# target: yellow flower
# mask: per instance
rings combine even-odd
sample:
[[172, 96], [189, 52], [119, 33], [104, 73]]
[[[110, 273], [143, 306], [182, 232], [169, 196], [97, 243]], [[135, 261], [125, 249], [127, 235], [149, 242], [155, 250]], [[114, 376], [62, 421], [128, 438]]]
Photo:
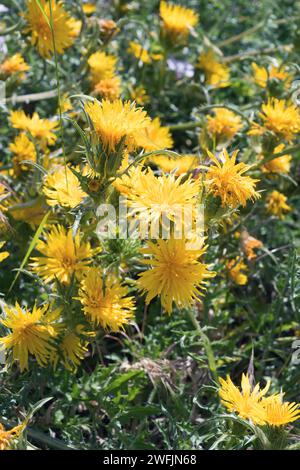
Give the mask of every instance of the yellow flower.
[[292, 79], [291, 75], [286, 71], [284, 67], [279, 67], [272, 65], [269, 70], [263, 67], [259, 67], [256, 63], [251, 63], [254, 75], [254, 80], [256, 84], [263, 88], [266, 88], [268, 80], [275, 78], [280, 81], [285, 82], [285, 85], [288, 86]]
[[146, 112], [141, 109], [143, 108], [137, 108], [134, 103], [128, 101], [124, 103], [120, 100], [116, 100], [112, 102], [103, 99], [101, 103], [96, 100], [92, 103], [87, 103], [85, 108], [93, 123], [96, 132], [99, 136], [106, 151], [111, 152], [115, 152], [117, 147], [123, 139], [128, 150], [134, 150], [138, 145], [136, 141], [136, 134], [147, 127], [150, 123], [150, 119], [147, 117]]
[[140, 44], [133, 41], [130, 41], [128, 49], [127, 49], [129, 53], [142, 62], [146, 64], [152, 63], [151, 62], [151, 58], [147, 50], [143, 48]]
[[115, 76], [116, 70], [117, 57], [113, 56], [114, 55], [109, 55], [104, 52], [95, 52], [90, 56], [88, 60], [88, 64], [90, 68], [91, 76], [92, 83], [95, 85], [101, 81], [101, 80], [113, 78]]
[[236, 158], [238, 151], [234, 152], [231, 158], [230, 157], [225, 148], [223, 151], [222, 163], [210, 152], [208, 153], [214, 164], [209, 167], [206, 177], [206, 183], [210, 192], [215, 196], [219, 196], [221, 199], [223, 207], [227, 206], [236, 207], [240, 204], [244, 207], [249, 199], [254, 200], [260, 197], [259, 193], [255, 189], [255, 184], [259, 181], [243, 174], [251, 168], [251, 167], [242, 162], [236, 164]]
[[283, 194], [276, 190], [274, 190], [267, 196], [266, 203], [266, 209], [268, 213], [277, 217], [282, 220], [284, 219], [285, 215], [284, 213], [287, 212], [291, 211], [293, 209], [285, 202], [287, 201], [287, 197]]
[[39, 240], [36, 246], [36, 250], [44, 256], [32, 258], [31, 268], [33, 272], [42, 277], [44, 282], [48, 283], [52, 282], [56, 279], [63, 284], [68, 284], [74, 275], [78, 278], [80, 278], [89, 265], [94, 254], [96, 254], [97, 250], [92, 249], [89, 242], [82, 242], [80, 234], [77, 232], [74, 238], [72, 234], [72, 229], [66, 230], [62, 225], [56, 225], [45, 236], [45, 241]]
[[189, 178], [184, 182], [182, 182], [183, 175], [176, 179], [175, 175], [164, 175], [156, 177], [151, 169], [141, 170], [136, 168], [128, 176], [124, 175], [120, 180], [118, 186], [120, 192], [127, 196], [127, 204], [132, 210], [130, 216], [137, 215], [142, 222], [145, 228], [156, 227], [159, 222], [164, 223], [164, 217], [172, 221], [179, 221], [184, 209], [186, 217], [191, 216], [189, 220], [191, 220], [193, 211], [197, 200], [200, 189], [201, 180], [193, 180]]
[[161, 126], [160, 118], [156, 117], [158, 118], [153, 119], [149, 125], [136, 134], [136, 138], [137, 146], [141, 147], [147, 151], [151, 151], [163, 149], [169, 149], [173, 147], [173, 140], [168, 127]]
[[28, 71], [30, 68], [28, 64], [25, 61], [21, 54], [18, 53], [7, 59], [1, 64], [0, 65], [0, 73], [2, 73], [6, 75], [11, 75], [17, 73], [21, 73], [20, 78], [23, 79], [25, 78], [25, 74], [24, 72]]
[[259, 115], [263, 122], [263, 127], [256, 123], [254, 123], [249, 131], [249, 135], [262, 135], [266, 130], [274, 133], [279, 138], [283, 138], [290, 142], [293, 139], [294, 135], [300, 132], [300, 114], [296, 105], [290, 104], [284, 100], [279, 100], [276, 98], [268, 99], [268, 102], [262, 105], [262, 111]]
[[247, 231], [248, 230], [243, 230], [241, 234], [241, 241], [242, 247], [246, 255], [249, 260], [252, 260], [256, 258], [256, 253], [253, 251], [256, 249], [262, 248], [263, 244], [262, 242], [254, 237], [251, 236]]
[[146, 90], [143, 88], [144, 87], [140, 85], [133, 89], [132, 89], [130, 94], [131, 100], [135, 101], [137, 104], [141, 106], [146, 104], [150, 102], [150, 98], [147, 94]]
[[252, 390], [248, 375], [243, 374], [241, 381], [241, 390], [233, 384], [229, 376], [226, 377], [226, 380], [219, 378], [221, 386], [219, 393], [222, 404], [231, 412], [236, 412], [241, 418], [250, 420], [255, 424], [264, 425], [265, 415], [264, 410], [261, 404], [264, 396], [267, 393], [271, 383], [268, 381], [265, 387], [261, 390], [258, 383]]
[[51, 0], [52, 15], [51, 16], [49, 1], [45, 0], [39, 0], [39, 3], [35, 0], [26, 0], [27, 10], [25, 17], [28, 23], [28, 26], [25, 32], [31, 32], [31, 44], [36, 45], [40, 55], [45, 58], [50, 58], [54, 50], [53, 38], [50, 24], [52, 23], [55, 47], [56, 52], [60, 54], [64, 53], [65, 49], [69, 48], [73, 44], [74, 38], [72, 32], [72, 24], [69, 23], [70, 17], [63, 7], [61, 1]]
[[42, 145], [53, 145], [56, 140], [56, 135], [52, 132], [57, 129], [58, 124], [57, 122], [53, 122], [47, 119], [41, 119], [36, 111], [31, 118], [27, 116], [22, 109], [18, 111], [11, 111], [10, 116], [10, 122], [14, 128], [23, 130], [29, 132], [32, 136], [40, 141]]
[[242, 122], [240, 117], [233, 112], [225, 108], [220, 108], [214, 110], [215, 116], [207, 116], [207, 129], [209, 134], [213, 137], [219, 139], [229, 140], [233, 138], [239, 130], [243, 127]]
[[17, 176], [23, 171], [27, 171], [31, 168], [25, 163], [21, 163], [25, 160], [35, 162], [37, 156], [35, 147], [33, 143], [27, 136], [24, 132], [14, 138], [14, 142], [9, 144], [9, 148], [15, 155], [12, 160], [13, 162], [15, 175]]
[[61, 358], [65, 368], [72, 372], [75, 372], [88, 351], [87, 347], [89, 343], [89, 339], [94, 336], [95, 336], [95, 332], [89, 332], [85, 331], [84, 326], [79, 324], [75, 327], [75, 331], [68, 331], [63, 337], [58, 347], [58, 350], [52, 355], [51, 360], [53, 364], [54, 368], [56, 368], [59, 359]]
[[[8, 256], [9, 258], [9, 252], [5, 251], [1, 251], [3, 252], [0, 252], [0, 263], [6, 259]], [[0, 250], [2, 249], [6, 242], [2, 241], [0, 243]]]
[[268, 398], [262, 401], [265, 411], [265, 415], [264, 419], [267, 424], [275, 427], [284, 425], [295, 421], [300, 418], [300, 414], [299, 405], [295, 403], [283, 402], [281, 400], [277, 395]]
[[216, 88], [223, 88], [229, 86], [230, 84], [229, 80], [230, 76], [230, 71], [229, 67], [222, 63], [220, 59], [217, 59], [215, 55], [211, 49], [209, 51], [200, 55], [198, 62], [198, 67], [203, 70], [205, 75], [206, 83]]
[[28, 368], [28, 360], [29, 354], [33, 355], [40, 366], [45, 367], [48, 363], [51, 352], [55, 349], [52, 343], [53, 338], [57, 335], [57, 331], [55, 323], [60, 313], [60, 310], [51, 311], [49, 303], [39, 308], [35, 305], [31, 311], [26, 308], [22, 309], [16, 301], [15, 307], [5, 307], [5, 311], [6, 315], [4, 319], [0, 319], [0, 323], [11, 331], [8, 335], [0, 338], [0, 344], [4, 345], [6, 350], [12, 349], [13, 360], [19, 362], [21, 372]]
[[88, 16], [93, 14], [96, 10], [97, 9], [95, 4], [93, 3], [83, 3], [82, 8], [84, 13]]
[[160, 7], [160, 14], [163, 24], [163, 29], [170, 38], [175, 42], [179, 41], [186, 38], [189, 34], [190, 30], [197, 25], [199, 19], [197, 15], [194, 10], [183, 7], [183, 6], [171, 4], [161, 0]]
[[115, 76], [111, 78], [106, 78], [101, 80], [95, 85], [94, 90], [95, 94], [100, 94], [102, 98], [112, 101], [113, 101], [120, 97], [121, 91], [121, 81], [119, 77]]
[[[289, 173], [291, 165], [292, 156], [287, 154], [277, 158], [275, 158], [272, 160], [263, 165], [262, 169], [266, 172], [271, 173], [284, 174]], [[284, 144], [281, 144], [274, 148], [274, 155], [276, 155], [276, 153], [280, 153], [284, 150], [285, 146]]]
[[162, 155], [151, 157], [151, 162], [155, 163], [159, 167], [165, 172], [169, 173], [171, 172], [178, 176], [187, 173], [191, 171], [199, 166], [199, 157], [196, 155], [190, 155], [186, 154], [176, 158], [174, 157], [170, 157]]
[[77, 38], [79, 35], [81, 31], [82, 26], [82, 22], [81, 20], [77, 20], [74, 18], [70, 18], [67, 23], [70, 30], [70, 32], [69, 33], [72, 38]]
[[10, 450], [12, 447], [15, 440], [19, 437], [21, 433], [24, 429], [26, 425], [26, 423], [21, 424], [16, 426], [11, 429], [7, 430], [6, 431], [4, 427], [0, 422], [0, 451]]
[[213, 277], [215, 273], [208, 271], [208, 265], [202, 263], [198, 260], [205, 252], [207, 247], [203, 247], [195, 250], [188, 250], [185, 239], [177, 239], [171, 238], [168, 240], [159, 239], [156, 243], [149, 241], [147, 247], [142, 250], [142, 254], [151, 255], [151, 259], [144, 260], [143, 263], [151, 265], [150, 269], [140, 274], [140, 278], [137, 284], [143, 293], [147, 293], [146, 299], [146, 303], [149, 304], [153, 298], [160, 295], [162, 307], [170, 314], [172, 310], [173, 301], [178, 308], [190, 307], [194, 301], [199, 299], [205, 289], [206, 279]]
[[47, 199], [47, 204], [53, 207], [57, 205], [70, 208], [74, 208], [80, 204], [87, 195], [81, 188], [78, 178], [77, 178], [68, 167], [59, 166], [61, 167], [56, 167], [54, 173], [48, 173], [44, 180], [43, 191]]
[[128, 296], [128, 288], [122, 285], [119, 280], [109, 276], [103, 281], [103, 273], [97, 268], [90, 268], [82, 280], [78, 298], [83, 306], [84, 314], [90, 318], [92, 322], [107, 330], [116, 331], [122, 330], [127, 323], [133, 318], [134, 314], [135, 306], [133, 297]]
[[226, 262], [226, 266], [229, 271], [230, 276], [234, 282], [238, 285], [243, 285], [247, 284], [248, 280], [248, 276], [244, 273], [248, 271], [248, 269], [245, 263], [238, 257], [236, 257], [236, 258]]

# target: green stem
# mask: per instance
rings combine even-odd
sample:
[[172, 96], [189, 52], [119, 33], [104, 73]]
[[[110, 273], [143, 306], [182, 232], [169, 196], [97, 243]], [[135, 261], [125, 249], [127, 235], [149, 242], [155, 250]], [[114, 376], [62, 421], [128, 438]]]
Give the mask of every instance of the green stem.
[[211, 344], [211, 343], [208, 337], [203, 331], [198, 320], [197, 319], [192, 309], [187, 309], [187, 313], [195, 329], [199, 335], [203, 343], [205, 351], [207, 356], [209, 368], [214, 379], [218, 384], [218, 379], [217, 368], [215, 359]]

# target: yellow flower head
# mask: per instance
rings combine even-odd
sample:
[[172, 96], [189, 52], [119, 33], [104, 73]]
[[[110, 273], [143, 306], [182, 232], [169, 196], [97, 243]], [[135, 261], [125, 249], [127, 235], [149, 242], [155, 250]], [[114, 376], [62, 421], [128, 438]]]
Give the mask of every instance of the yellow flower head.
[[221, 140], [232, 139], [236, 134], [243, 126], [240, 116], [237, 115], [233, 112], [225, 108], [219, 108], [214, 111], [215, 116], [207, 116], [207, 128], [208, 132], [211, 136]]
[[0, 451], [9, 450], [11, 449], [14, 442], [20, 435], [21, 433], [24, 429], [26, 424], [24, 423], [16, 426], [11, 429], [7, 430], [4, 427], [0, 422]]
[[24, 72], [28, 71], [30, 68], [28, 64], [25, 61], [21, 54], [18, 53], [7, 59], [1, 64], [0, 65], [0, 74], [2, 73], [6, 75], [11, 75], [17, 73], [21, 73], [20, 77], [24, 80], [25, 76]]
[[266, 386], [261, 390], [258, 383], [252, 390], [248, 375], [243, 374], [241, 381], [241, 390], [233, 384], [229, 376], [225, 380], [221, 378], [219, 379], [221, 386], [219, 393], [222, 404], [231, 412], [236, 412], [242, 419], [249, 419], [256, 424], [264, 424], [265, 413], [261, 403], [262, 398], [266, 395], [270, 386], [270, 382], [267, 382]]
[[76, 38], [78, 37], [81, 31], [82, 27], [82, 21], [74, 18], [70, 18], [68, 21], [68, 26], [70, 29], [70, 36], [75, 39]]
[[224, 148], [223, 153], [222, 163], [210, 152], [208, 153], [214, 164], [209, 167], [206, 177], [206, 183], [210, 192], [215, 196], [219, 196], [221, 199], [223, 207], [227, 206], [236, 207], [240, 204], [244, 207], [249, 199], [254, 200], [260, 197], [259, 193], [255, 191], [255, 184], [259, 181], [243, 174], [251, 168], [251, 167], [242, 162], [236, 164], [236, 158], [238, 151], [234, 152], [231, 158], [230, 157]]
[[128, 52], [134, 56], [137, 59], [146, 64], [151, 63], [151, 58], [147, 50], [143, 48], [140, 44], [133, 41], [130, 41], [128, 49]]
[[139, 287], [143, 293], [147, 293], [146, 300], [147, 305], [155, 296], [160, 296], [162, 307], [170, 314], [172, 310], [173, 301], [178, 308], [190, 307], [194, 301], [199, 299], [205, 289], [206, 279], [213, 277], [216, 274], [207, 270], [208, 266], [199, 261], [199, 257], [205, 253], [207, 247], [203, 247], [195, 250], [188, 250], [185, 239], [177, 239], [171, 238], [168, 240], [159, 239], [156, 243], [149, 241], [147, 247], [141, 252], [152, 257], [143, 261], [146, 264], [151, 265], [150, 269], [142, 273], [138, 282]]
[[243, 250], [249, 260], [252, 260], [256, 258], [256, 253], [253, 251], [255, 250], [263, 247], [263, 243], [259, 240], [254, 237], [251, 236], [247, 231], [248, 230], [243, 230], [241, 234], [241, 242]]
[[285, 212], [289, 212], [293, 209], [286, 203], [287, 199], [287, 197], [283, 194], [276, 190], [274, 190], [267, 196], [266, 201], [266, 208], [267, 212], [282, 220], [283, 220], [285, 216]]
[[67, 331], [64, 335], [59, 344], [58, 349], [52, 356], [51, 359], [55, 369], [59, 360], [61, 357], [64, 367], [71, 372], [75, 372], [88, 351], [89, 338], [95, 336], [95, 332], [87, 332], [82, 324], [78, 324], [74, 331]]
[[9, 148], [14, 154], [13, 160], [14, 170], [15, 175], [17, 176], [23, 171], [27, 171], [31, 168], [22, 161], [30, 161], [35, 162], [37, 156], [35, 147], [33, 143], [24, 132], [23, 132], [14, 138], [14, 142], [9, 144]]
[[10, 121], [13, 127], [21, 130], [28, 131], [32, 136], [40, 141], [42, 145], [53, 145], [56, 140], [56, 135], [52, 132], [56, 130], [58, 123], [45, 119], [40, 118], [37, 112], [34, 113], [32, 117], [28, 117], [23, 110], [19, 111], [11, 111], [10, 116]]
[[227, 269], [229, 270], [229, 273], [232, 280], [238, 285], [243, 285], [247, 284], [248, 280], [248, 276], [244, 273], [248, 271], [248, 269], [245, 263], [238, 257], [236, 257], [236, 258], [226, 262]]
[[173, 147], [173, 140], [170, 132], [168, 127], [161, 126], [160, 118], [156, 117], [158, 118], [153, 119], [149, 125], [136, 134], [136, 138], [137, 146], [141, 147], [147, 151], [151, 151], [163, 149], [169, 149]]
[[96, 132], [100, 138], [105, 149], [109, 152], [114, 152], [118, 144], [120, 144], [122, 139], [124, 139], [126, 147], [130, 150], [132, 150], [138, 146], [136, 139], [137, 133], [144, 129], [150, 124], [150, 120], [145, 111], [141, 108], [137, 108], [135, 104], [128, 101], [124, 103], [120, 100], [116, 100], [112, 102], [105, 100], [101, 102], [95, 100], [93, 103], [87, 103], [85, 107], [92, 121]]
[[199, 166], [199, 159], [197, 155], [187, 155], [189, 154], [179, 157], [175, 158], [162, 155], [151, 157], [151, 161], [165, 172], [168, 173], [172, 173], [178, 176], [185, 174], [191, 171]]
[[300, 133], [300, 114], [296, 105], [290, 104], [284, 100], [280, 100], [276, 98], [268, 99], [268, 102], [262, 105], [262, 111], [259, 115], [263, 122], [263, 127], [256, 123], [253, 123], [252, 127], [248, 133], [251, 135], [262, 135], [266, 130], [274, 133], [277, 138], [283, 138], [290, 142], [294, 138], [294, 134]]
[[281, 401], [280, 396], [276, 395], [268, 398], [262, 401], [265, 411], [265, 421], [268, 425], [276, 427], [284, 425], [295, 421], [300, 418], [300, 412], [299, 405], [295, 403], [283, 402]]
[[119, 77], [118, 76], [114, 76], [114, 77], [100, 80], [95, 86], [94, 88], [94, 92], [101, 95], [101, 97], [110, 101], [113, 101], [119, 98], [121, 93], [121, 81]]
[[251, 63], [254, 75], [254, 80], [256, 84], [263, 88], [266, 88], [268, 80], [275, 78], [280, 81], [285, 82], [285, 85], [288, 86], [292, 79], [291, 75], [286, 71], [284, 67], [279, 67], [272, 65], [269, 70], [263, 67], [259, 67], [256, 63]]
[[[25, 32], [31, 32], [31, 41], [32, 45], [36, 45], [40, 55], [45, 58], [50, 58], [54, 50], [54, 44], [56, 52], [60, 54], [64, 53], [65, 49], [69, 48], [74, 43], [74, 37], [72, 29], [72, 24], [69, 23], [70, 17], [64, 9], [61, 1], [51, 0], [51, 8], [48, 0], [39, 0], [39, 3], [35, 0], [27, 0], [27, 10], [25, 17], [28, 23], [28, 26]], [[53, 42], [52, 29], [53, 27], [54, 43]]]
[[120, 192], [127, 196], [127, 204], [132, 210], [131, 215], [137, 215], [142, 222], [144, 227], [150, 228], [151, 227], [155, 228], [160, 221], [162, 224], [165, 218], [172, 221], [180, 221], [179, 217], [181, 216], [184, 208], [186, 218], [189, 214], [192, 218], [192, 213], [197, 200], [200, 189], [200, 180], [187, 179], [184, 183], [181, 176], [176, 179], [175, 175], [164, 175], [156, 177], [151, 169], [151, 167], [146, 170], [134, 169], [129, 176], [125, 175], [120, 179], [118, 187]]
[[95, 52], [90, 56], [88, 60], [88, 64], [90, 68], [91, 75], [91, 79], [94, 85], [105, 79], [110, 79], [115, 76], [116, 70], [117, 57], [113, 56], [114, 55], [109, 55], [104, 52]]
[[220, 59], [219, 60], [211, 49], [209, 51], [200, 55], [198, 62], [198, 67], [203, 70], [205, 75], [206, 83], [216, 88], [223, 88], [229, 86], [230, 84], [229, 80], [230, 76], [230, 71], [229, 67], [222, 63]]
[[40, 366], [45, 367], [48, 363], [51, 352], [55, 349], [52, 343], [54, 338], [57, 334], [57, 329], [55, 323], [60, 313], [60, 310], [51, 311], [49, 303], [39, 308], [35, 305], [31, 311], [26, 308], [22, 309], [17, 302], [14, 307], [5, 307], [5, 311], [6, 315], [4, 319], [0, 319], [1, 324], [11, 331], [5, 336], [0, 338], [0, 344], [4, 345], [6, 350], [12, 349], [13, 360], [19, 362], [21, 372], [28, 368], [28, 362], [29, 354], [33, 355]]
[[135, 101], [138, 105], [142, 106], [150, 102], [150, 98], [147, 94], [146, 90], [143, 88], [144, 87], [140, 85], [135, 88], [131, 90], [130, 96], [132, 101]]
[[38, 275], [43, 278], [44, 282], [48, 283], [52, 282], [56, 279], [63, 284], [68, 284], [74, 274], [77, 278], [81, 278], [91, 261], [91, 259], [97, 250], [92, 249], [89, 242], [82, 242], [78, 231], [74, 238], [72, 234], [72, 229], [66, 230], [62, 225], [56, 225], [45, 235], [45, 241], [39, 240], [36, 246], [36, 250], [40, 252], [43, 256], [32, 258], [31, 269]]
[[82, 7], [83, 11], [87, 16], [91, 15], [95, 12], [97, 8], [95, 4], [93, 3], [87, 2], [89, 3], [83, 3]]
[[109, 275], [103, 282], [103, 274], [98, 268], [90, 268], [82, 280], [78, 298], [83, 306], [84, 314], [90, 318], [92, 322], [107, 330], [116, 331], [120, 330], [133, 319], [135, 306], [133, 297], [128, 296], [128, 288], [122, 285], [119, 280]]
[[[9, 257], [9, 252], [5, 251], [1, 251], [0, 254], [0, 263], [5, 260], [5, 259]], [[0, 250], [2, 249], [6, 242], [2, 241], [0, 243]]]
[[81, 188], [78, 178], [77, 178], [68, 167], [59, 166], [61, 167], [56, 167], [54, 173], [48, 173], [44, 181], [43, 192], [47, 199], [47, 204], [53, 207], [57, 205], [70, 208], [74, 208], [80, 204], [87, 195]]
[[163, 1], [161, 1], [160, 6], [160, 14], [163, 24], [163, 29], [166, 34], [170, 36], [173, 41], [175, 42], [179, 40], [184, 39], [188, 36], [190, 31], [193, 27], [197, 25], [199, 19], [197, 15], [194, 10], [183, 7], [184, 6], [177, 5]]
[[[267, 172], [268, 173], [285, 174], [289, 173], [291, 165], [292, 157], [292, 156], [287, 154], [282, 156], [281, 157], [275, 158], [263, 165], [263, 171]], [[274, 155], [276, 155], [276, 153], [280, 153], [284, 150], [285, 146], [284, 144], [281, 144], [274, 148]]]

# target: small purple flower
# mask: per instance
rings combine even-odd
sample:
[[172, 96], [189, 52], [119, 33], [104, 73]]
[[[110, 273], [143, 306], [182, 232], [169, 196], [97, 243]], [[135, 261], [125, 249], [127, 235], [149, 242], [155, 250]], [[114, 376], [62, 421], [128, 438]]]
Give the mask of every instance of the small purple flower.
[[176, 76], [176, 79], [179, 80], [185, 77], [189, 78], [193, 77], [194, 73], [194, 67], [190, 64], [188, 62], [184, 61], [177, 60], [173, 58], [168, 58], [167, 63], [169, 70], [174, 71]]

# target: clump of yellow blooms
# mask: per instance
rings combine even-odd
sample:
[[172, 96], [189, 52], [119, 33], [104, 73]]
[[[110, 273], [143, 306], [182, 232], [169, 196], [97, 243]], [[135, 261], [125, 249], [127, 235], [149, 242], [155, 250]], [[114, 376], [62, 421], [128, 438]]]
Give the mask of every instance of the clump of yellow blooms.
[[174, 43], [180, 42], [182, 40], [186, 39], [190, 32], [193, 27], [197, 25], [199, 18], [197, 14], [194, 10], [178, 5], [161, 1], [160, 6], [160, 14], [162, 21], [162, 25], [164, 33], [166, 33]]
[[10, 57], [5, 60], [0, 65], [0, 74], [8, 75], [19, 74], [19, 77], [23, 80], [26, 76], [25, 72], [27, 72], [30, 68], [29, 66], [19, 52], [11, 57]]
[[110, 79], [114, 77], [116, 72], [117, 57], [107, 54], [104, 52], [99, 51], [94, 53], [90, 56], [88, 60], [88, 64], [90, 68], [90, 75], [92, 83], [95, 85], [101, 81], [106, 79]]
[[[46, 0], [39, 0], [39, 3], [35, 0], [26, 0], [27, 10], [25, 15], [28, 25], [25, 31], [31, 34], [31, 44], [36, 46], [40, 55], [45, 58], [50, 58], [54, 51], [54, 50], [59, 54], [64, 54], [62, 53], [74, 43], [74, 25], [71, 21], [72, 19], [64, 9], [61, 1], [51, 0], [51, 4]], [[53, 44], [53, 36], [55, 42]]]
[[[289, 173], [291, 165], [292, 157], [291, 155], [287, 154], [286, 154], [276, 158], [274, 158], [268, 162], [265, 163], [262, 168], [263, 170], [264, 171], [268, 173], [285, 174]], [[279, 145], [275, 147], [273, 154], [274, 156], [278, 153], [279, 153], [283, 152], [285, 148], [285, 144], [279, 144]]]
[[230, 85], [230, 68], [225, 64], [222, 61], [212, 50], [208, 50], [200, 55], [197, 66], [204, 71], [205, 79], [207, 84], [216, 88], [222, 88], [226, 87]]
[[46, 119], [40, 118], [39, 114], [35, 111], [32, 117], [27, 116], [23, 110], [16, 111], [11, 111], [10, 116], [10, 122], [14, 128], [29, 132], [32, 136], [39, 141], [42, 146], [51, 145], [55, 143], [57, 137], [54, 133], [58, 126], [57, 122]]
[[72, 229], [66, 230], [62, 225], [52, 226], [50, 231], [45, 234], [45, 241], [39, 240], [36, 246], [36, 250], [43, 256], [31, 257], [31, 269], [44, 280], [45, 283], [50, 283], [57, 280], [63, 284], [69, 284], [73, 277], [81, 278], [84, 273], [91, 262], [93, 256], [96, 254], [97, 250], [93, 249], [89, 242], [84, 242], [80, 233], [77, 232], [73, 238]]
[[274, 190], [270, 193], [269, 193], [266, 199], [266, 208], [267, 212], [282, 220], [284, 219], [285, 215], [285, 213], [289, 212], [293, 209], [287, 204], [287, 197], [283, 194], [276, 190]]
[[211, 152], [207, 152], [213, 163], [209, 168], [206, 175], [206, 183], [208, 190], [216, 196], [219, 196], [221, 200], [222, 206], [229, 206], [236, 207], [239, 205], [245, 206], [248, 200], [257, 200], [261, 195], [254, 189], [258, 180], [244, 175], [251, 167], [242, 162], [236, 163], [237, 151], [234, 152], [231, 158], [230, 157], [225, 149], [224, 149], [219, 161]]
[[111, 276], [103, 280], [103, 273], [97, 268], [90, 268], [85, 274], [81, 282], [78, 298], [82, 304], [84, 313], [89, 319], [97, 325], [101, 325], [105, 330], [118, 331], [123, 328], [133, 318], [135, 307], [134, 297], [128, 295], [128, 288], [120, 283], [119, 280]]
[[173, 301], [178, 308], [187, 308], [191, 306], [195, 300], [199, 300], [204, 290], [208, 279], [214, 277], [215, 273], [209, 270], [207, 264], [201, 262], [200, 259], [205, 253], [207, 247], [203, 247], [198, 249], [189, 249], [185, 239], [176, 239], [173, 237], [167, 240], [160, 239], [155, 243], [149, 241], [147, 247], [142, 250], [143, 254], [150, 257], [143, 260], [143, 264], [150, 265], [150, 268], [141, 274], [138, 283], [142, 291], [146, 293], [146, 302], [148, 303], [157, 296], [160, 296], [162, 306], [169, 315], [172, 311]]
[[[9, 252], [7, 251], [1, 251], [0, 254], [0, 262], [4, 261], [5, 259], [9, 257]], [[5, 244], [5, 241], [1, 241], [0, 244], [0, 250], [2, 249]]]
[[225, 108], [219, 108], [214, 110], [214, 116], [207, 116], [207, 130], [210, 135], [218, 140], [229, 140], [233, 138], [243, 127], [241, 117], [237, 115], [233, 112]]
[[151, 151], [163, 149], [169, 149], [173, 147], [173, 140], [169, 128], [162, 126], [159, 118], [155, 118], [143, 129], [137, 133], [136, 141], [138, 146], [141, 147], [147, 151]]
[[268, 69], [267, 68], [258, 66], [256, 63], [251, 63], [254, 75], [254, 80], [256, 84], [263, 88], [266, 88], [268, 81], [272, 79], [276, 79], [284, 83], [287, 88], [292, 80], [292, 77], [286, 69], [282, 65], [281, 67], [273, 65]]
[[124, 103], [120, 100], [116, 100], [112, 102], [103, 99], [101, 102], [95, 100], [94, 103], [86, 103], [86, 110], [90, 117], [94, 126], [95, 130], [99, 137], [105, 149], [110, 152], [116, 151], [116, 147], [121, 143], [122, 139], [128, 150], [132, 150], [138, 146], [137, 137], [139, 132], [143, 131], [150, 123], [149, 117], [147, 117], [146, 112], [136, 106], [128, 101]]
[[30, 168], [30, 166], [23, 162], [27, 161], [36, 162], [37, 156], [36, 149], [34, 144], [24, 132], [21, 132], [14, 140], [14, 142], [10, 143], [9, 148], [14, 155], [13, 160], [14, 172], [17, 177], [22, 171], [28, 171]]
[[229, 272], [230, 277], [235, 284], [239, 285], [243, 285], [247, 284], [248, 280], [247, 272], [248, 270], [247, 266], [244, 262], [243, 260], [238, 257], [234, 258], [236, 259], [229, 260], [226, 262], [226, 266]]
[[0, 423], [0, 451], [2, 451], [11, 450], [13, 447], [15, 442], [18, 438], [24, 429], [27, 423], [23, 423], [14, 427], [10, 429], [5, 429], [4, 425]]
[[128, 52], [134, 56], [134, 57], [140, 61], [145, 64], [147, 64], [151, 63], [151, 57], [147, 50], [140, 45], [140, 44], [133, 41], [130, 41], [128, 49]]
[[31, 311], [28, 309], [23, 309], [17, 302], [14, 307], [5, 307], [6, 318], [0, 320], [0, 323], [11, 331], [0, 339], [0, 343], [8, 350], [12, 349], [12, 356], [14, 361], [18, 361], [20, 366], [21, 371], [28, 369], [28, 365], [29, 355], [33, 355], [41, 367], [47, 366], [51, 352], [54, 350], [53, 339], [58, 333], [56, 322], [60, 312], [59, 310], [52, 312], [49, 303], [39, 308], [35, 305]]
[[231, 412], [235, 412], [243, 419], [248, 420], [260, 426], [268, 425], [274, 427], [282, 426], [295, 421], [300, 418], [300, 414], [299, 405], [292, 403], [282, 401], [282, 394], [274, 394], [267, 397], [266, 395], [270, 387], [270, 381], [268, 381], [265, 387], [261, 389], [259, 383], [252, 387], [248, 375], [243, 374], [241, 381], [241, 390], [233, 384], [229, 376], [225, 380], [221, 378], [219, 379], [221, 386], [219, 393], [222, 404]]
[[66, 166], [57, 166], [53, 172], [49, 172], [44, 181], [43, 191], [47, 199], [48, 206], [60, 206], [70, 208], [74, 208], [80, 204], [87, 195], [81, 188], [79, 181], [70, 169]]
[[300, 133], [300, 115], [299, 110], [295, 104], [291, 104], [284, 100], [280, 100], [276, 98], [268, 99], [268, 102], [262, 105], [262, 111], [258, 114], [264, 124], [260, 125], [254, 122], [249, 132], [249, 135], [261, 135], [268, 131], [272, 132], [278, 139], [283, 138], [289, 142], [292, 141], [296, 134]]

